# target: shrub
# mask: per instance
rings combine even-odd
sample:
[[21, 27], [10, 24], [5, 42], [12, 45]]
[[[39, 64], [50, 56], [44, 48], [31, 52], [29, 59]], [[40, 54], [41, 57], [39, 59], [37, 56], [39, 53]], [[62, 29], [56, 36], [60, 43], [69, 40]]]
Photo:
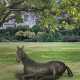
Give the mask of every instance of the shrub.
[[25, 31], [23, 35], [25, 38], [34, 38], [35, 34], [34, 32], [29, 31]]
[[79, 42], [80, 40], [80, 36], [65, 36], [63, 39], [64, 42]]
[[36, 37], [37, 41], [43, 42], [44, 41], [45, 42], [48, 35], [47, 33], [43, 32], [38, 32], [37, 36]]
[[42, 31], [41, 27], [38, 25], [36, 25], [32, 27], [31, 30], [31, 31], [35, 33], [36, 36], [38, 32]]
[[18, 33], [17, 31], [15, 35], [18, 40], [23, 40], [23, 36], [24, 32], [22, 31], [18, 31]]
[[29, 30], [29, 26], [18, 26], [16, 27], [17, 31], [24, 31]]
[[0, 42], [9, 42], [9, 40], [3, 37], [1, 37], [0, 40]]
[[[28, 39], [31, 41], [34, 40], [35, 36], [35, 33], [30, 31], [24, 31], [26, 32], [20, 31], [18, 31], [18, 33], [17, 31], [15, 35], [18, 40], [21, 40], [28, 41]], [[30, 39], [31, 39], [32, 40], [30, 40]]]

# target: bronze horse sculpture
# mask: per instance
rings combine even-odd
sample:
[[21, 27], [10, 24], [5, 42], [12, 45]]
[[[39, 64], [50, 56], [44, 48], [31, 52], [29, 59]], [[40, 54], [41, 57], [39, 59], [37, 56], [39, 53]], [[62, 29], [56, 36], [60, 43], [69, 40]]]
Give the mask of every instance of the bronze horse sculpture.
[[16, 59], [18, 62], [22, 62], [22, 63], [24, 66], [24, 72], [25, 76], [23, 76], [27, 78], [25, 79], [28, 80], [28, 78], [33, 77], [31, 78], [36, 77], [32, 80], [46, 80], [48, 77], [49, 79], [48, 80], [50, 80], [50, 76], [52, 77], [52, 80], [56, 80], [58, 78], [62, 75], [63, 75], [63, 73], [67, 70], [69, 78], [70, 77], [74, 76], [73, 75], [73, 74], [69, 67], [62, 62], [60, 61], [50, 61], [46, 63], [39, 63], [35, 61], [30, 58], [29, 57], [24, 51], [22, 46], [21, 48], [19, 47], [17, 47], [16, 55]]

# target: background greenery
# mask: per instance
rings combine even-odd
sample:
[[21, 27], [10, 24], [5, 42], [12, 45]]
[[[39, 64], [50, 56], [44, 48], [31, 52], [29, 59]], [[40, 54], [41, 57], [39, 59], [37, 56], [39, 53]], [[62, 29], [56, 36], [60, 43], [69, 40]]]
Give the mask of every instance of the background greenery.
[[44, 26], [44, 27], [48, 27], [49, 23], [50, 24], [52, 29], [56, 28], [58, 26], [57, 24], [61, 25], [69, 29], [71, 29], [75, 27], [79, 27], [80, 25], [80, 0], [43, 0], [45, 1], [41, 0], [16, 0], [18, 1], [14, 0], [7, 0], [7, 3], [5, 0], [1, 0], [0, 3], [0, 23], [4, 23], [6, 20], [6, 19], [8, 20], [9, 15], [12, 13], [15, 15], [16, 19], [17, 22], [21, 22], [20, 15], [20, 11], [27, 11], [27, 12], [31, 10], [32, 11], [36, 13], [34, 14], [39, 14], [37, 15], [41, 16], [41, 19], [39, 20], [40, 24]]
[[8, 42], [6, 43], [0, 43], [0, 80], [16, 80], [15, 75], [16, 71], [22, 71], [22, 67], [23, 67], [22, 65], [17, 63], [16, 60], [16, 47], [19, 45], [20, 46], [24, 45], [24, 49], [29, 56], [29, 57], [38, 62], [46, 62], [50, 60], [58, 60], [62, 61], [70, 67], [73, 72], [74, 76], [73, 78], [68, 77], [66, 72], [59, 80], [80, 80], [80, 43], [66, 43], [68, 42], [64, 43], [58, 42], [57, 43], [55, 42], [51, 43], [53, 42], [43, 43], [27, 43], [29, 42], [25, 43], [26, 42], [22, 43], [23, 42], [16, 43], [12, 43]]
[[0, 41], [22, 41], [37, 42], [35, 41], [40, 42], [46, 42], [50, 41], [48, 42], [57, 41], [66, 41], [75, 42], [80, 41], [80, 0], [43, 0], [45, 1], [41, 0], [16, 0], [18, 1], [14, 0], [7, 0], [7, 3], [6, 0], [1, 0], [0, 3], [0, 27], [2, 26], [4, 22], [9, 21], [9, 20], [14, 18], [15, 20], [16, 18], [16, 23], [18, 23], [22, 22], [21, 12], [23, 11], [26, 12], [30, 12], [36, 14], [34, 15], [40, 18], [37, 21], [35, 26], [32, 27], [34, 28], [29, 29], [29, 26], [20, 26], [16, 28], [16, 26], [13, 28], [9, 28], [6, 30], [0, 30]]
[[56, 29], [54, 30], [56, 31], [51, 31], [51, 28], [47, 28], [39, 26], [40, 25], [36, 25], [31, 28], [28, 27], [30, 26], [21, 26], [15, 27], [11, 28], [13, 27], [9, 27], [6, 29], [1, 29], [0, 32], [0, 42], [10, 42], [8, 41], [16, 42], [20, 41], [27, 42], [79, 42], [80, 40], [80, 28], [75, 28], [70, 30], [68, 29], [62, 28], [64, 27], [60, 27]]

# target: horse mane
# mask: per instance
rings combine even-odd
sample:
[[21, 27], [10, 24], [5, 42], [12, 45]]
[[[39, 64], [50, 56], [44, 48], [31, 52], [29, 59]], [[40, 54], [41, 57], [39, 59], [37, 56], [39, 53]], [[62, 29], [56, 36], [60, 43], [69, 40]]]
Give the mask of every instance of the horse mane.
[[25, 62], [23, 63], [26, 63], [30, 64], [37, 63], [29, 57], [28, 54], [23, 51], [23, 58], [21, 59]]

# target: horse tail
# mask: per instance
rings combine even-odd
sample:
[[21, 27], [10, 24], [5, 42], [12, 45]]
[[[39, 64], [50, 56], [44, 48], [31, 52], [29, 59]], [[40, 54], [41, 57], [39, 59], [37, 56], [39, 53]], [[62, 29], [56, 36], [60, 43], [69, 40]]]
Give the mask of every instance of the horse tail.
[[73, 77], [73, 73], [72, 72], [68, 66], [66, 66], [66, 67], [68, 74], [69, 77]]

